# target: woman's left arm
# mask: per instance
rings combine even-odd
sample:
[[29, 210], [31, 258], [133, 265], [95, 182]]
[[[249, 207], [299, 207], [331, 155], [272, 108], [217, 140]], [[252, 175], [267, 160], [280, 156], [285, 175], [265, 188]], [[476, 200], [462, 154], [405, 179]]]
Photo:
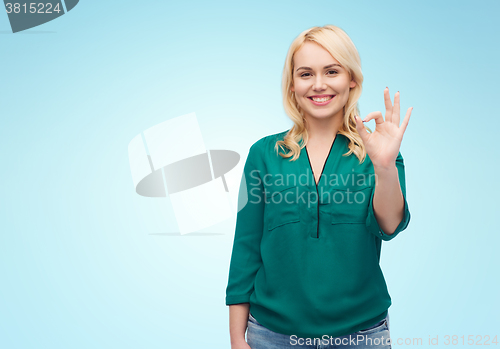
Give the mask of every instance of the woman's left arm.
[[404, 217], [405, 204], [399, 180], [398, 171], [395, 163], [389, 167], [379, 167], [374, 165], [376, 183], [374, 191], [375, 191], [373, 198], [373, 208], [376, 219], [381, 229], [388, 235], [393, 234]]
[[[361, 137], [374, 168], [376, 182], [374, 192], [370, 203], [370, 207], [376, 219], [375, 225], [382, 231], [378, 233], [388, 241], [392, 234], [399, 232], [408, 218], [409, 214], [405, 197], [404, 168], [403, 160], [399, 149], [413, 108], [409, 108], [401, 126], [399, 126], [400, 116], [399, 91], [395, 95], [393, 107], [390, 97], [388, 88], [384, 92], [386, 111], [385, 121], [381, 112], [374, 112], [367, 115], [363, 122], [356, 117], [356, 127]], [[374, 133], [368, 133], [363, 123], [375, 118], [376, 126]]]

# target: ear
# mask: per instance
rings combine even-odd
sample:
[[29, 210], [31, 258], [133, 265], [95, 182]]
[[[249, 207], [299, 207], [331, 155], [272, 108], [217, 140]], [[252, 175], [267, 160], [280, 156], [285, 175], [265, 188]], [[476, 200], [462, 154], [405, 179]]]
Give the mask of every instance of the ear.
[[293, 93], [294, 91], [294, 87], [292, 85], [290, 89]]
[[350, 88], [352, 88], [356, 87], [357, 83], [353, 80], [351, 80], [350, 84]]

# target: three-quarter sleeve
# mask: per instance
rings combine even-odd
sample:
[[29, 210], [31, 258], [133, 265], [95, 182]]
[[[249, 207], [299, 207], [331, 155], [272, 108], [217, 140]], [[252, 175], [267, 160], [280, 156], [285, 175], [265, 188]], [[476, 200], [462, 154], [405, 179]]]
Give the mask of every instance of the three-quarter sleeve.
[[403, 158], [400, 151], [396, 160], [396, 165], [398, 172], [399, 181], [404, 200], [404, 214], [402, 219], [393, 234], [386, 234], [380, 227], [376, 219], [373, 207], [373, 199], [375, 191], [375, 187], [373, 188], [370, 199], [367, 218], [366, 223], [367, 228], [371, 233], [385, 241], [388, 241], [394, 238], [402, 231], [407, 227], [410, 221], [410, 213], [408, 205], [406, 198], [406, 191], [405, 176], [404, 163]]
[[248, 303], [253, 290], [255, 277], [262, 264], [260, 249], [264, 223], [265, 194], [262, 180], [263, 176], [263, 172], [262, 160], [254, 146], [251, 146], [244, 168], [238, 196], [238, 209], [233, 246], [231, 257], [225, 303], [228, 305], [242, 303]]

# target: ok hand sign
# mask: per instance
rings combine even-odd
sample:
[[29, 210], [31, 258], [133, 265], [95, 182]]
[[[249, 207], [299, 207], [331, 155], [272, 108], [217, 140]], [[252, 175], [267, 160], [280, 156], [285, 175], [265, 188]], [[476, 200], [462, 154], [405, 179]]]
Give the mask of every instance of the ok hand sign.
[[[389, 168], [394, 165], [399, 152], [404, 133], [408, 124], [413, 107], [408, 108], [404, 119], [400, 127], [400, 96], [399, 91], [395, 94], [393, 107], [387, 86], [384, 92], [384, 97], [386, 110], [385, 121], [381, 112], [373, 112], [368, 114], [363, 121], [356, 117], [356, 127], [366, 149], [367, 153], [375, 167]], [[363, 123], [375, 118], [376, 126], [375, 131], [370, 134], [366, 129]]]

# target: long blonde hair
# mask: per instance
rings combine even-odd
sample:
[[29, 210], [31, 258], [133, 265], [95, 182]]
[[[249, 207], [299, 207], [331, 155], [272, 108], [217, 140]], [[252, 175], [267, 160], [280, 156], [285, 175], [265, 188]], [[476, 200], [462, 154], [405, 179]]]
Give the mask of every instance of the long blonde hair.
[[[354, 115], [359, 115], [358, 101], [361, 95], [363, 79], [359, 54], [354, 44], [346, 33], [341, 29], [333, 25], [326, 25], [322, 27], [313, 27], [304, 31], [292, 42], [287, 55], [283, 71], [282, 82], [283, 104], [286, 113], [295, 124], [285, 136], [283, 140], [277, 140], [275, 150], [284, 158], [292, 157], [291, 161], [298, 159], [301, 149], [306, 146], [309, 136], [305, 125], [306, 121], [291, 89], [293, 84], [294, 55], [307, 41], [317, 43], [330, 53], [349, 73], [350, 78], [356, 82], [356, 86], [350, 89], [348, 100], [344, 108], [343, 122], [338, 132], [347, 137], [350, 141], [348, 146], [350, 150], [344, 156], [354, 153], [362, 164], [366, 156], [366, 151], [360, 136], [357, 131], [354, 119]], [[290, 151], [286, 154], [278, 152], [280, 148], [285, 151], [285, 147]], [[372, 130], [365, 126], [371, 134]], [[302, 140], [302, 146], [298, 143]]]

